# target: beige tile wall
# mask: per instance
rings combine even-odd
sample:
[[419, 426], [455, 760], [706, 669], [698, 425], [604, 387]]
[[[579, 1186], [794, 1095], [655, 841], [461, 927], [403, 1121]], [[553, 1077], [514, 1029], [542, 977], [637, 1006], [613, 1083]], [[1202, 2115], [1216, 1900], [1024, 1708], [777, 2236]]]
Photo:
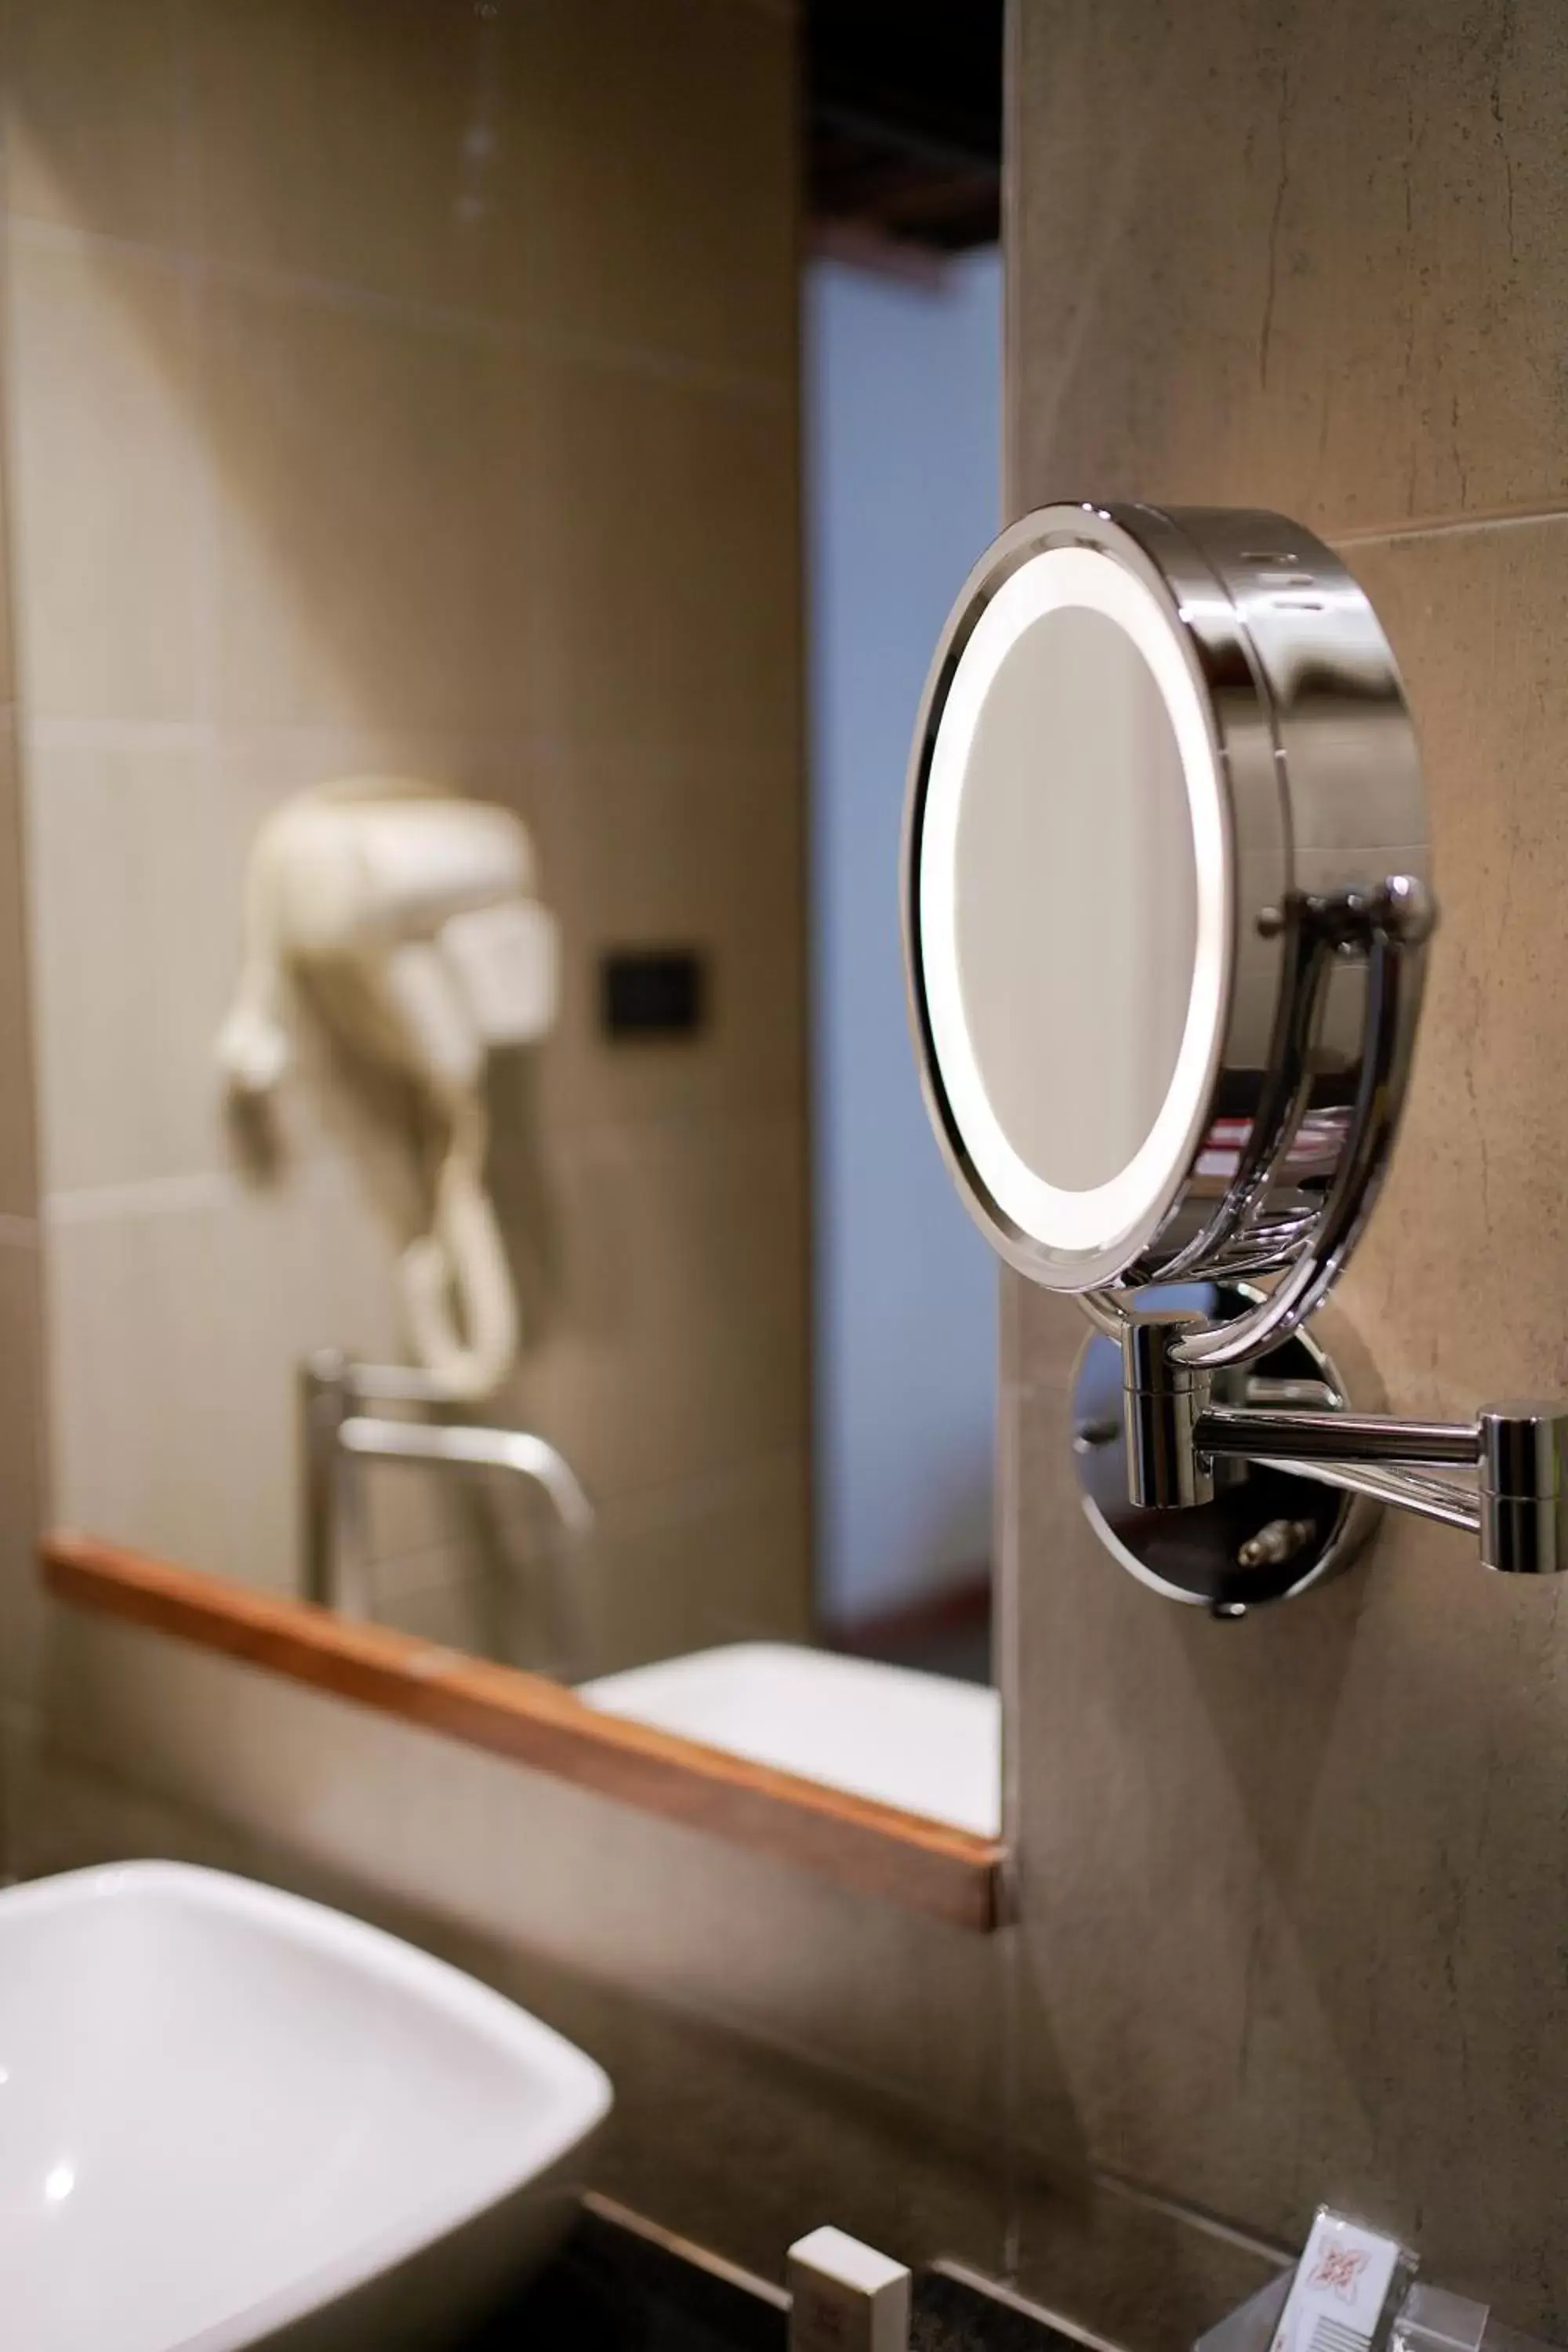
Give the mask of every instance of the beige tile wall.
[[[280, 1588], [296, 1577], [291, 1366], [313, 1344], [393, 1350], [392, 1224], [355, 1189], [353, 1129], [306, 1084], [283, 1103], [274, 1173], [261, 1177], [224, 1111], [211, 1051], [235, 972], [243, 859], [258, 822], [289, 791], [331, 774], [394, 768], [510, 802], [531, 823], [568, 945], [564, 1015], [535, 1064], [498, 1071], [496, 1182], [524, 1287], [527, 1360], [504, 1403], [565, 1447], [603, 1507], [602, 1538], [585, 1562], [551, 1566], [516, 1504], [434, 1496], [426, 1480], [375, 1475], [373, 1519], [393, 1591], [432, 1623], [505, 1626], [510, 1655], [586, 1672], [733, 1631], [797, 1633], [807, 1619], [802, 843], [795, 494], [794, 63], [788, 15], [745, 0], [472, 7], [453, 0], [11, 0], [5, 13], [6, 383], [36, 1001], [54, 1517]], [[595, 954], [603, 945], [676, 939], [705, 946], [715, 969], [712, 1033], [692, 1046], [610, 1050], [597, 1034]]]
[[[1316, 0], [1313, 5], [1028, 0], [1015, 12], [1014, 504], [1088, 492], [1284, 508], [1338, 543], [1379, 604], [1407, 678], [1427, 763], [1437, 885], [1445, 907], [1408, 1125], [1389, 1192], [1344, 1294], [1397, 1409], [1467, 1412], [1487, 1394], [1561, 1393], [1568, 1366], [1560, 938], [1568, 854], [1561, 767], [1568, 680], [1561, 623], [1568, 585], [1561, 351], [1568, 284], [1561, 225], [1568, 21], [1552, 0]], [[1101, 1556], [1074, 1508], [1066, 1416], [1074, 1318], [1019, 1288], [1007, 1318], [1026, 1956], [1019, 1999], [1028, 2132], [1061, 2159], [1104, 2168], [1271, 2238], [1299, 2238], [1317, 2199], [1342, 2200], [1416, 2240], [1435, 2277], [1559, 2336], [1568, 2326], [1568, 2000], [1561, 1826], [1568, 1781], [1568, 1601], [1483, 1577], [1466, 1541], [1410, 1521], [1386, 1531], [1368, 1569], [1291, 1610], [1229, 1628], [1154, 1602]], [[1048, 2273], [1056, 2252], [1025, 2223], [1022, 2275]]]

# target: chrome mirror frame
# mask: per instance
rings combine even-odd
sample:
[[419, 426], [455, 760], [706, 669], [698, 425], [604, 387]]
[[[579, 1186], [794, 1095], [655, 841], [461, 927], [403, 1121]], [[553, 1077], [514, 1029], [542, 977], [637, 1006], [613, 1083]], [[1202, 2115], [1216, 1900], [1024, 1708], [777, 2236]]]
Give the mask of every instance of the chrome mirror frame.
[[[1131, 1566], [1141, 1515], [1206, 1511], [1255, 1465], [1292, 1480], [1476, 1530], [1485, 1565], [1539, 1572], [1568, 1566], [1568, 1405], [1491, 1406], [1467, 1424], [1422, 1423], [1351, 1411], [1347, 1387], [1321, 1345], [1313, 1395], [1297, 1398], [1278, 1369], [1296, 1335], [1328, 1297], [1368, 1221], [1388, 1167], [1410, 1071], [1435, 914], [1417, 746], [1396, 664], [1368, 599], [1336, 555], [1300, 526], [1272, 513], [1074, 502], [1047, 506], [1005, 530], [966, 581], [937, 646], [916, 726], [906, 802], [901, 888], [910, 1015], [927, 1108], [960, 1193], [998, 1255], [1035, 1283], [1078, 1297], [1099, 1336], [1121, 1352], [1126, 1502], [1111, 1548]], [[1024, 610], [1023, 580], [1067, 579], [1063, 551], [1085, 551], [1119, 569], [1139, 616], [1157, 613], [1164, 698], [1194, 807], [1215, 807], [1205, 853], [1225, 907], [1205, 1082], [1161, 1179], [1123, 1229], [1088, 1246], [1021, 1222], [1000, 1199], [959, 1106], [974, 1101], [967, 1043], [949, 1007], [958, 986], [956, 956], [933, 913], [957, 888], [936, 866], [959, 864], [950, 772], [966, 759], [975, 734], [974, 647], [997, 636], [999, 616]], [[1226, 1614], [1320, 1581], [1363, 1543], [1376, 1513], [1292, 1508], [1288, 1487], [1281, 1507], [1236, 1541], [1235, 1515], [1180, 1593]], [[1171, 1311], [1159, 1294], [1202, 1283], [1226, 1312]], [[1076, 1427], [1097, 1425], [1086, 1393], [1103, 1394], [1103, 1370], [1085, 1359]], [[1092, 1517], [1106, 1533], [1103, 1460]], [[1195, 752], [1190, 705], [1204, 719]]]

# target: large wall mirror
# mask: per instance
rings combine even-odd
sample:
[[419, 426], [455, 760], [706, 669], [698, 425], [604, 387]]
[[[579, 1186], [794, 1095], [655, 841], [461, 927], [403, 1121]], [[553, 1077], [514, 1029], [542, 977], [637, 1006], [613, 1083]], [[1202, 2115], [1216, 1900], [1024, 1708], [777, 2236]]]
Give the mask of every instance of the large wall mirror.
[[[610, 1720], [707, 1748], [931, 1825], [930, 1848], [989, 1867], [1002, 1829], [990, 1613], [996, 1276], [930, 1135], [907, 1032], [897, 856], [908, 749], [928, 661], [953, 589], [1000, 525], [1000, 7], [605, 5], [496, 4], [464, 10], [238, 9], [192, 26], [173, 95], [184, 173], [89, 153], [42, 51], [23, 76], [16, 509], [52, 1402], [50, 1513], [60, 1589], [213, 1635], [257, 1657], [304, 1656], [295, 1606], [328, 1612], [361, 1683], [401, 1654], [417, 1678], [467, 1659], [495, 1704], [506, 1673], [550, 1684]], [[68, 351], [79, 397], [51, 404], [45, 373]]]

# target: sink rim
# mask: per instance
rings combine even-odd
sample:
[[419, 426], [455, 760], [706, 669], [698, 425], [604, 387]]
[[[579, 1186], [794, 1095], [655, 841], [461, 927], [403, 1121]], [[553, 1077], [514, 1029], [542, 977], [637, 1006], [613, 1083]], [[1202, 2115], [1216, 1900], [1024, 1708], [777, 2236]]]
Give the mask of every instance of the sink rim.
[[452, 2168], [392, 2221], [354, 2233], [331, 2256], [287, 2276], [195, 2329], [169, 2338], [160, 2352], [238, 2352], [364, 2286], [512, 2200], [543, 2188], [562, 2165], [589, 2141], [609, 2115], [614, 2096], [610, 2079], [597, 2062], [531, 2011], [443, 1959], [380, 1927], [312, 1899], [224, 1870], [157, 1857], [97, 1864], [0, 1889], [0, 1928], [23, 1917], [139, 1896], [247, 1920], [283, 1941], [336, 1956], [365, 1976], [465, 2026], [531, 2076], [552, 2109], [544, 2123], [534, 2107], [526, 2116], [526, 2152], [489, 2147], [474, 2164]]

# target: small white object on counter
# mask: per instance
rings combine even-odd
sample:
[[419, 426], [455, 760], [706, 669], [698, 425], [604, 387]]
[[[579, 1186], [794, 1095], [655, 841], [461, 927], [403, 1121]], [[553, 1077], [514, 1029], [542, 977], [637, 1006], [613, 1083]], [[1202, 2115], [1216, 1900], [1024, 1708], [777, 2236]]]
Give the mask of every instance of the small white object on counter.
[[789, 2352], [909, 2352], [912, 2276], [909, 2269], [834, 2227], [825, 2225], [795, 2243], [788, 2252], [788, 2280], [792, 2299]]

